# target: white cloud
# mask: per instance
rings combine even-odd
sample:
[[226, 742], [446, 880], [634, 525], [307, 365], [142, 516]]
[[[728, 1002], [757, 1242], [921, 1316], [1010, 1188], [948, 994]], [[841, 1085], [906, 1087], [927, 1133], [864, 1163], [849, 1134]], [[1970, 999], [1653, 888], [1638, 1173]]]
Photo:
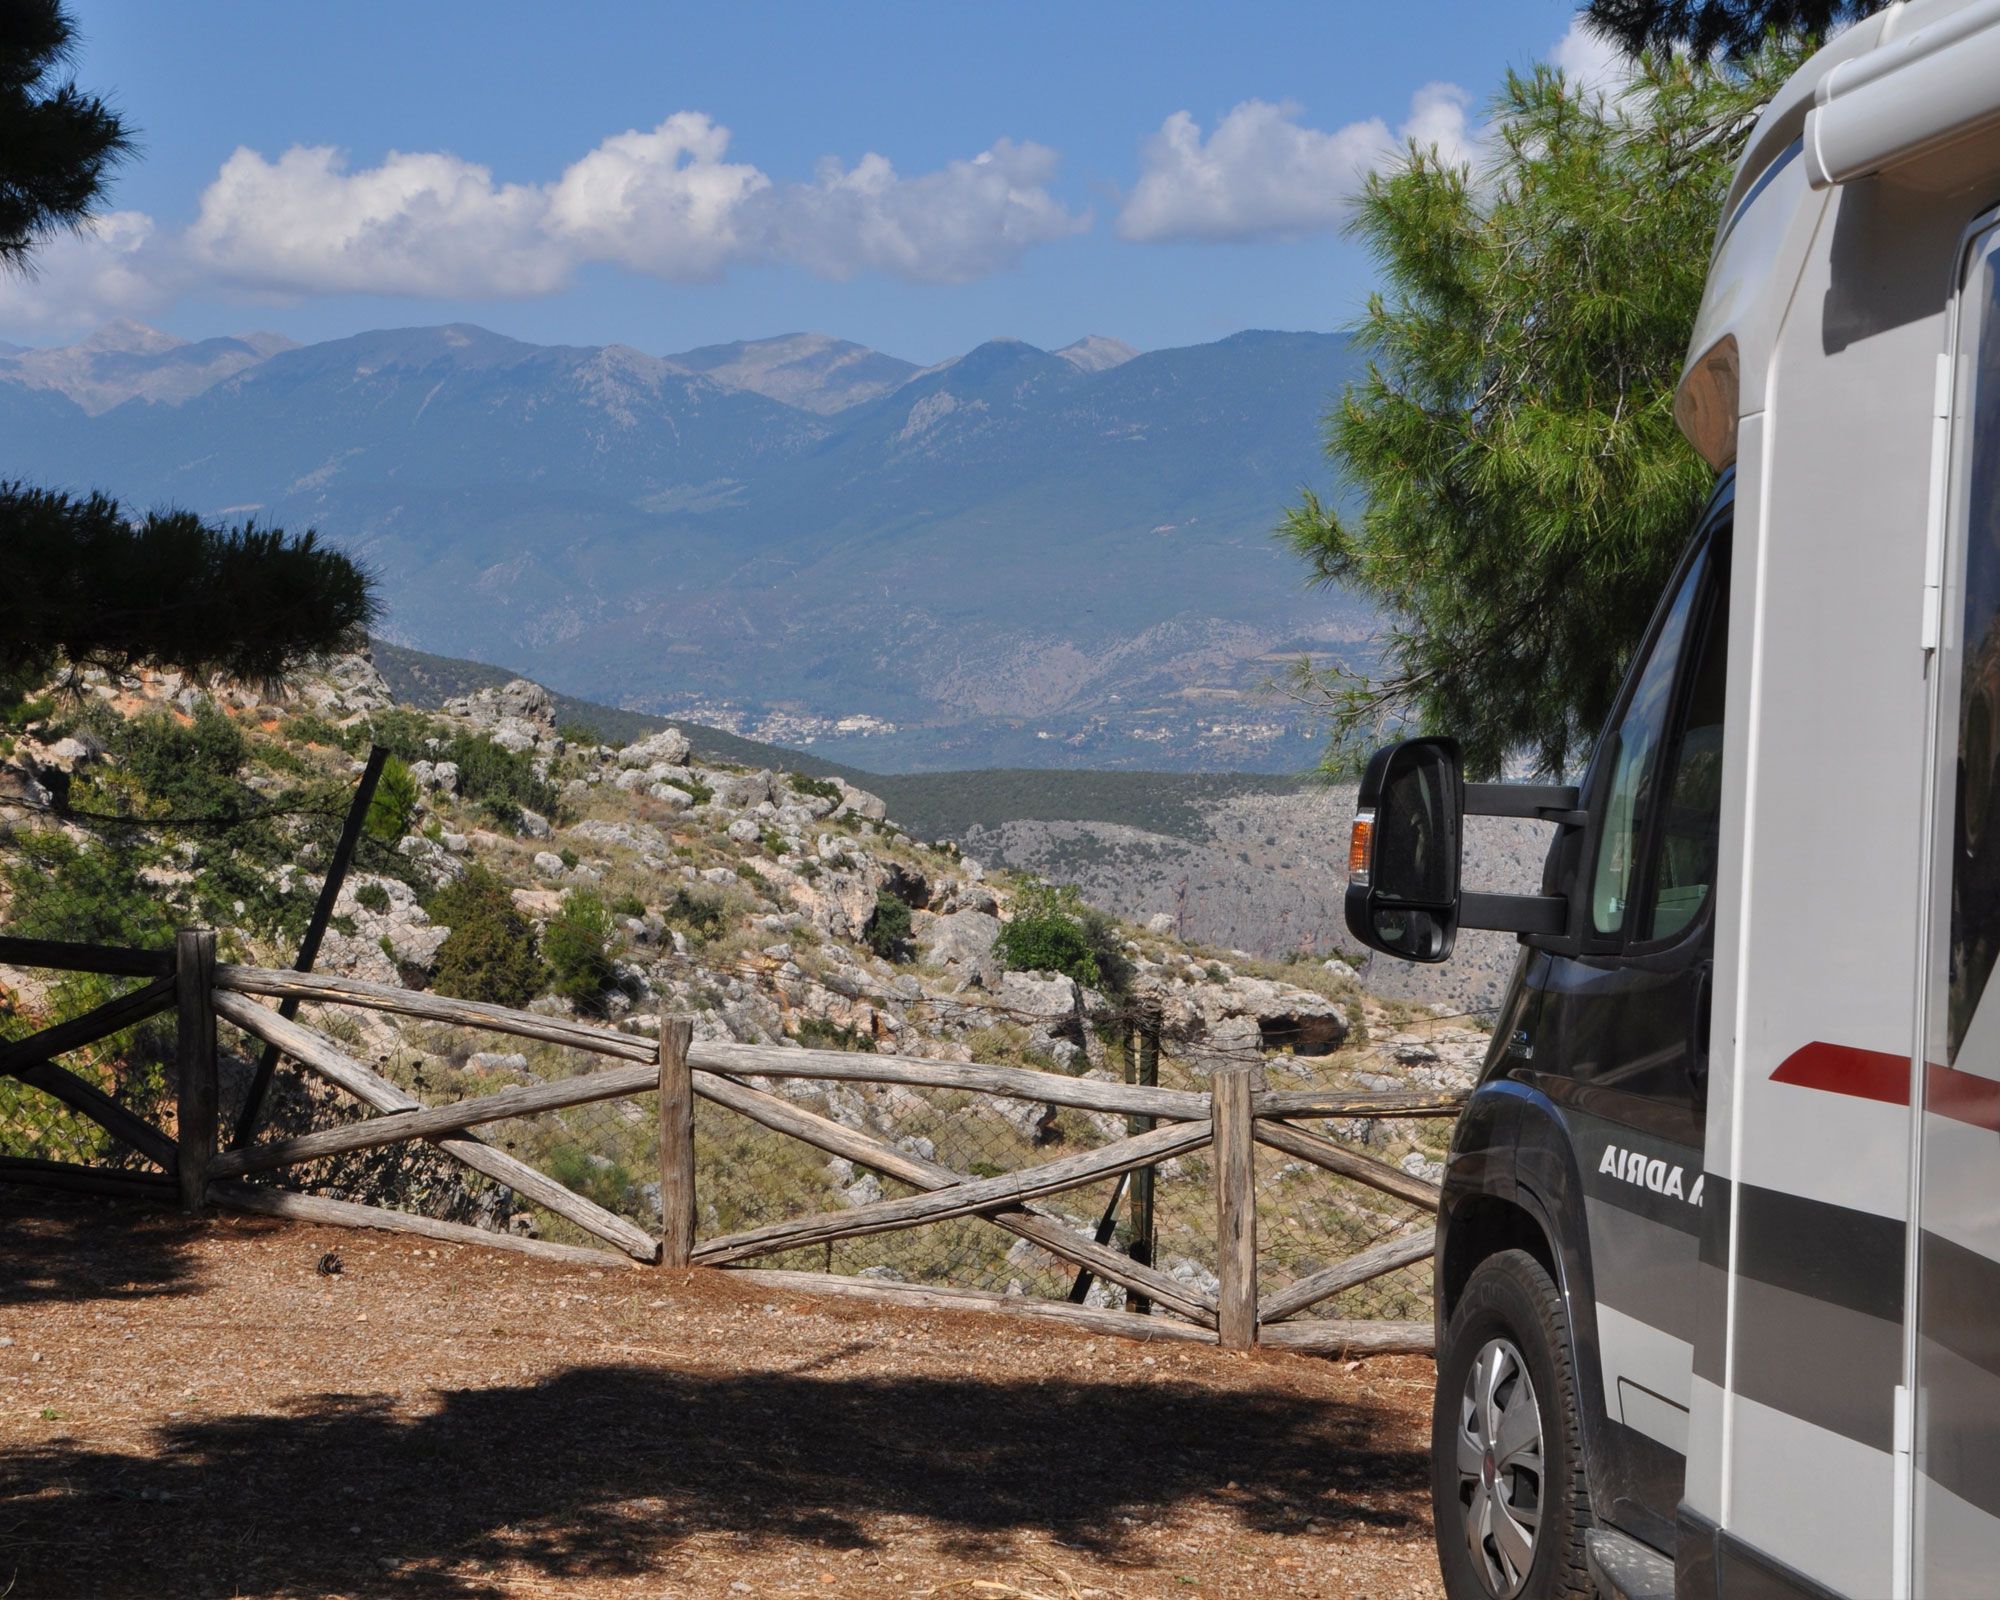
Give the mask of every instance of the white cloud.
[[900, 177], [887, 159], [871, 152], [849, 169], [832, 160], [823, 163], [813, 183], [765, 190], [748, 208], [764, 251], [825, 277], [843, 279], [870, 270], [920, 282], [963, 283], [1012, 265], [1029, 248], [1087, 229], [1090, 217], [1070, 212], [1049, 192], [1059, 157], [1042, 145], [1000, 140], [981, 154], [911, 178]]
[[201, 198], [199, 214], [181, 242], [189, 261], [227, 285], [284, 296], [351, 292], [428, 297], [502, 297], [545, 293], [562, 286], [571, 259], [541, 228], [548, 200], [539, 187], [494, 183], [489, 169], [443, 153], [392, 153], [378, 166], [351, 173], [338, 150], [295, 146], [274, 161], [241, 147], [226, 161]]
[[1618, 47], [1592, 30], [1580, 18], [1572, 21], [1566, 33], [1548, 53], [1548, 61], [1563, 72], [1570, 81], [1586, 92], [1615, 94], [1632, 80], [1634, 70], [1632, 62]]
[[49, 241], [33, 278], [0, 278], [0, 327], [39, 333], [157, 309], [184, 292], [232, 292], [279, 300], [344, 293], [450, 299], [510, 298], [555, 293], [585, 264], [605, 261], [672, 282], [712, 281], [737, 265], [783, 262], [835, 279], [871, 271], [918, 282], [964, 282], [1009, 266], [1026, 250], [1089, 226], [1052, 193], [1057, 154], [1040, 145], [1002, 140], [976, 156], [908, 177], [873, 152], [848, 166], [829, 158], [809, 182], [778, 184], [754, 165], [727, 160], [730, 131], [700, 113], [680, 112], [651, 129], [608, 137], [546, 185], [497, 182], [488, 167], [442, 152], [392, 153], [377, 165], [356, 169], [332, 146], [292, 147], [273, 160], [247, 147], [234, 151], [202, 194], [195, 221], [175, 235], [140, 212], [111, 213], [86, 235]]
[[104, 213], [80, 231], [54, 234], [32, 253], [27, 273], [0, 269], [0, 327], [34, 334], [76, 331], [118, 316], [144, 316], [169, 301], [173, 292], [163, 272], [155, 226], [148, 215], [133, 210]]
[[669, 117], [649, 133], [630, 131], [607, 140], [568, 168], [547, 197], [547, 229], [584, 259], [612, 261], [672, 281], [712, 279], [746, 253], [739, 215], [747, 199], [771, 189], [771, 180], [754, 166], [725, 162], [730, 132], [699, 113], [683, 112]]
[[1139, 241], [1296, 238], [1339, 227], [1367, 174], [1397, 157], [1411, 140], [1436, 147], [1447, 160], [1467, 160], [1472, 150], [1467, 121], [1468, 95], [1453, 85], [1433, 82], [1413, 95], [1408, 118], [1394, 134], [1379, 117], [1353, 122], [1328, 133], [1299, 124], [1297, 105], [1251, 100], [1232, 108], [1208, 137], [1187, 111], [1174, 113], [1142, 147], [1140, 176], [1116, 223], [1122, 236]]

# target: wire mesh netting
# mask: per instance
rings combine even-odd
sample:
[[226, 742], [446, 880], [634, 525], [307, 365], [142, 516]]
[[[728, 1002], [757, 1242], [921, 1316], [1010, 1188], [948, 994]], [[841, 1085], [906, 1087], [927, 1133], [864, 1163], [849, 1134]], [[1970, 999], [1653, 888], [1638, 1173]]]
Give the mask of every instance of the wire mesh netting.
[[[806, 1109], [966, 1177], [986, 1177], [1102, 1147], [1144, 1126], [1130, 1119], [981, 1094], [799, 1079], [766, 1082], [763, 1086]], [[696, 1116], [699, 1232], [705, 1240], [914, 1191], [907, 1186], [705, 1103]], [[977, 1288], [1013, 1295], [1064, 1298], [1080, 1286], [1078, 1266], [981, 1218], [967, 1217], [756, 1257], [750, 1265], [864, 1276], [893, 1282]], [[1204, 1149], [1037, 1201], [1035, 1206], [1080, 1234], [1143, 1260], [1200, 1295], [1216, 1294], [1216, 1208], [1210, 1152]], [[1392, 1238], [1430, 1228], [1429, 1208], [1297, 1160], [1260, 1149], [1257, 1192], [1261, 1292], [1270, 1293]], [[1348, 1146], [1412, 1175], [1431, 1176], [1448, 1136], [1447, 1122], [1351, 1120], [1319, 1126]], [[1430, 1313], [1430, 1264], [1420, 1261], [1350, 1288], [1301, 1312], [1308, 1317], [1422, 1319]], [[1162, 1087], [1207, 1089], [1207, 1064], [1166, 1057], [1158, 1066]], [[1127, 1305], [1127, 1290], [1083, 1273], [1084, 1303], [1099, 1306]], [[1150, 1251], [1141, 1240], [1148, 1186], [1151, 1216]]]
[[[1259, 1148], [1256, 1161], [1259, 1295], [1266, 1298], [1313, 1274], [1330, 1269], [1381, 1243], [1415, 1234], [1428, 1240], [1435, 1218], [1430, 1209], [1275, 1151]], [[1308, 1307], [1298, 1315], [1309, 1318], [1420, 1320], [1431, 1314], [1431, 1265], [1426, 1259], [1367, 1280]]]
[[[174, 1082], [171, 1062], [176, 1024], [171, 1011], [60, 1057], [59, 1066], [92, 1088], [171, 1135], [173, 1131]], [[126, 1170], [153, 1170], [150, 1161], [88, 1117], [37, 1087], [0, 1075], [0, 1155]], [[18, 1040], [83, 1014], [145, 984], [145, 980], [79, 973], [56, 975], [31, 1013], [0, 1005], [0, 1042]]]
[[[1143, 1119], [985, 1093], [809, 1078], [750, 1079], [750, 1085], [932, 1169], [941, 1182], [995, 1177], [1105, 1147], [1151, 1125]], [[909, 1182], [775, 1131], [736, 1111], [699, 1100], [695, 1117], [697, 1236], [701, 1242], [918, 1192]], [[1128, 1291], [983, 1217], [959, 1218], [752, 1257], [744, 1264], [1119, 1306], [1132, 1303]], [[605, 1069], [604, 1057], [454, 1026], [401, 1022], [336, 1006], [307, 1005], [299, 1020], [428, 1107]], [[1427, 1207], [1260, 1145], [1255, 1162], [1260, 1296], [1267, 1298], [1387, 1241], [1427, 1235], [1433, 1219]], [[1079, 1236], [1141, 1260], [1201, 1297], [1218, 1292], [1212, 1153], [1205, 1148], [1032, 1202], [1036, 1210]], [[661, 1226], [657, 1097], [642, 1092], [478, 1127], [475, 1137], [651, 1234]], [[255, 1182], [567, 1243], [597, 1243], [586, 1231], [422, 1141], [399, 1143], [257, 1174]], [[118, 1167], [145, 1163], [96, 1124], [28, 1085], [0, 1079], [0, 1154]], [[172, 1134], [172, 1015], [65, 1058], [65, 1066]], [[1314, 1131], [1413, 1177], [1434, 1178], [1450, 1133], [1448, 1120], [1316, 1119]], [[279, 1066], [259, 1124], [259, 1139], [285, 1138], [352, 1123], [376, 1112], [288, 1061]], [[1424, 1259], [1346, 1288], [1298, 1313], [1307, 1318], [1417, 1320], [1430, 1315], [1431, 1267]], [[221, 1127], [233, 1129], [262, 1047], [224, 1027]], [[0, 1019], [13, 1038], [101, 1003], [124, 986], [105, 979], [51, 996], [50, 1017]], [[1214, 1060], [1165, 1055], [1156, 1064], [1161, 1087], [1206, 1091]], [[1113, 1052], [1106, 1065], [1130, 1077], [1133, 1063]]]
[[[515, 1087], [570, 1078], [614, 1065], [598, 1055], [452, 1026], [386, 1024], [375, 1016], [328, 1006], [306, 1006], [298, 1019], [427, 1107], [448, 1105]], [[506, 1185], [474, 1171], [429, 1142], [405, 1142], [257, 1174], [259, 1183], [567, 1243], [598, 1243], [575, 1224], [515, 1195]], [[606, 1100], [478, 1126], [470, 1136], [510, 1155], [606, 1209], [656, 1233], [659, 1219], [658, 1126], [654, 1096]], [[346, 1125], [375, 1113], [348, 1094], [281, 1062], [259, 1123], [260, 1142]], [[224, 1128], [232, 1127], [249, 1080], [248, 1069], [224, 1073]], [[248, 1059], [255, 1041], [242, 1041]]]

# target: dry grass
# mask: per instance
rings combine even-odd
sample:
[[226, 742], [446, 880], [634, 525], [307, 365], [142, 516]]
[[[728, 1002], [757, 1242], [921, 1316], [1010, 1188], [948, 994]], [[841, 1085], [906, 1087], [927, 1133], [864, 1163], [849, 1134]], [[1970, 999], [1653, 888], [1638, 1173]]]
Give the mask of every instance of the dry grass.
[[[1230, 1357], [1204, 1347], [1140, 1345], [974, 1315], [882, 1310], [770, 1291], [749, 1275], [574, 1268], [385, 1236], [239, 1220], [186, 1221], [163, 1213], [0, 1189], [0, 1586], [19, 1596], [703, 1597], [989, 1597], [993, 1600], [1439, 1596], [1425, 1506], [1429, 1363], [1405, 1358], [1340, 1365], [1289, 1354]], [[337, 1277], [315, 1270], [329, 1250], [342, 1258]]]

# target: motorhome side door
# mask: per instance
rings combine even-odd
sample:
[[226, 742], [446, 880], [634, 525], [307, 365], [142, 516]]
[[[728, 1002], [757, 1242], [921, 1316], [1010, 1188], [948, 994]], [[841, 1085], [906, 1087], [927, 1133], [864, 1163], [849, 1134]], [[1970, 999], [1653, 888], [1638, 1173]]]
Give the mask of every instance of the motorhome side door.
[[2000, 1585], [2000, 978], [1994, 971], [2000, 952], [2000, 227], [1974, 237], [1964, 264], [1954, 333], [1952, 455], [1939, 638], [1934, 664], [1930, 842], [1926, 898], [1919, 1167], [1913, 1392], [1912, 1594], [1929, 1597], [1990, 1597]]
[[1730, 504], [1725, 495], [1681, 565], [1598, 752], [1584, 798], [1591, 818], [1574, 878], [1572, 933], [1539, 964], [1538, 1081], [1563, 1109], [1581, 1179], [1606, 1415], [1618, 1447], [1601, 1488], [1600, 1512], [1656, 1546], [1670, 1542], [1685, 1475], [1703, 1141], [1728, 615]]

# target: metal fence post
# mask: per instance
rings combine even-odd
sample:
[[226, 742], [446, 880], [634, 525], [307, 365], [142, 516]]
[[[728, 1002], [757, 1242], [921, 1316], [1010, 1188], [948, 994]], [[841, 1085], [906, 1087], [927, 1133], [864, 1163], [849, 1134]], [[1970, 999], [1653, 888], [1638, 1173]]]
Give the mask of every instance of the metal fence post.
[[[1155, 1169], [1149, 1165], [1132, 1173], [1129, 1215], [1131, 1260], [1145, 1266], [1153, 1266], [1155, 1238]], [[1137, 1059], [1134, 1063], [1134, 1027], [1128, 1023], [1123, 1039], [1127, 1082], [1135, 1081], [1147, 1087], [1158, 1087], [1159, 1035], [1157, 1023], [1147, 1019], [1139, 1024]], [[1150, 1314], [1153, 1307], [1149, 1298], [1128, 1290], [1125, 1309], [1136, 1314]], [[1127, 1134], [1136, 1135], [1154, 1130], [1157, 1120], [1149, 1116], [1128, 1116]]]
[[178, 1090], [177, 1123], [177, 1172], [182, 1209], [196, 1213], [203, 1210], [209, 1165], [216, 1152], [219, 1097], [215, 1015], [213, 999], [217, 936], [211, 929], [181, 930], [176, 937], [176, 997], [178, 1013], [177, 1064]]
[[1254, 1132], [1252, 1097], [1256, 1067], [1241, 1065], [1216, 1070], [1212, 1079], [1213, 1167], [1217, 1198], [1218, 1338], [1223, 1349], [1250, 1349], [1256, 1342], [1258, 1312]]

